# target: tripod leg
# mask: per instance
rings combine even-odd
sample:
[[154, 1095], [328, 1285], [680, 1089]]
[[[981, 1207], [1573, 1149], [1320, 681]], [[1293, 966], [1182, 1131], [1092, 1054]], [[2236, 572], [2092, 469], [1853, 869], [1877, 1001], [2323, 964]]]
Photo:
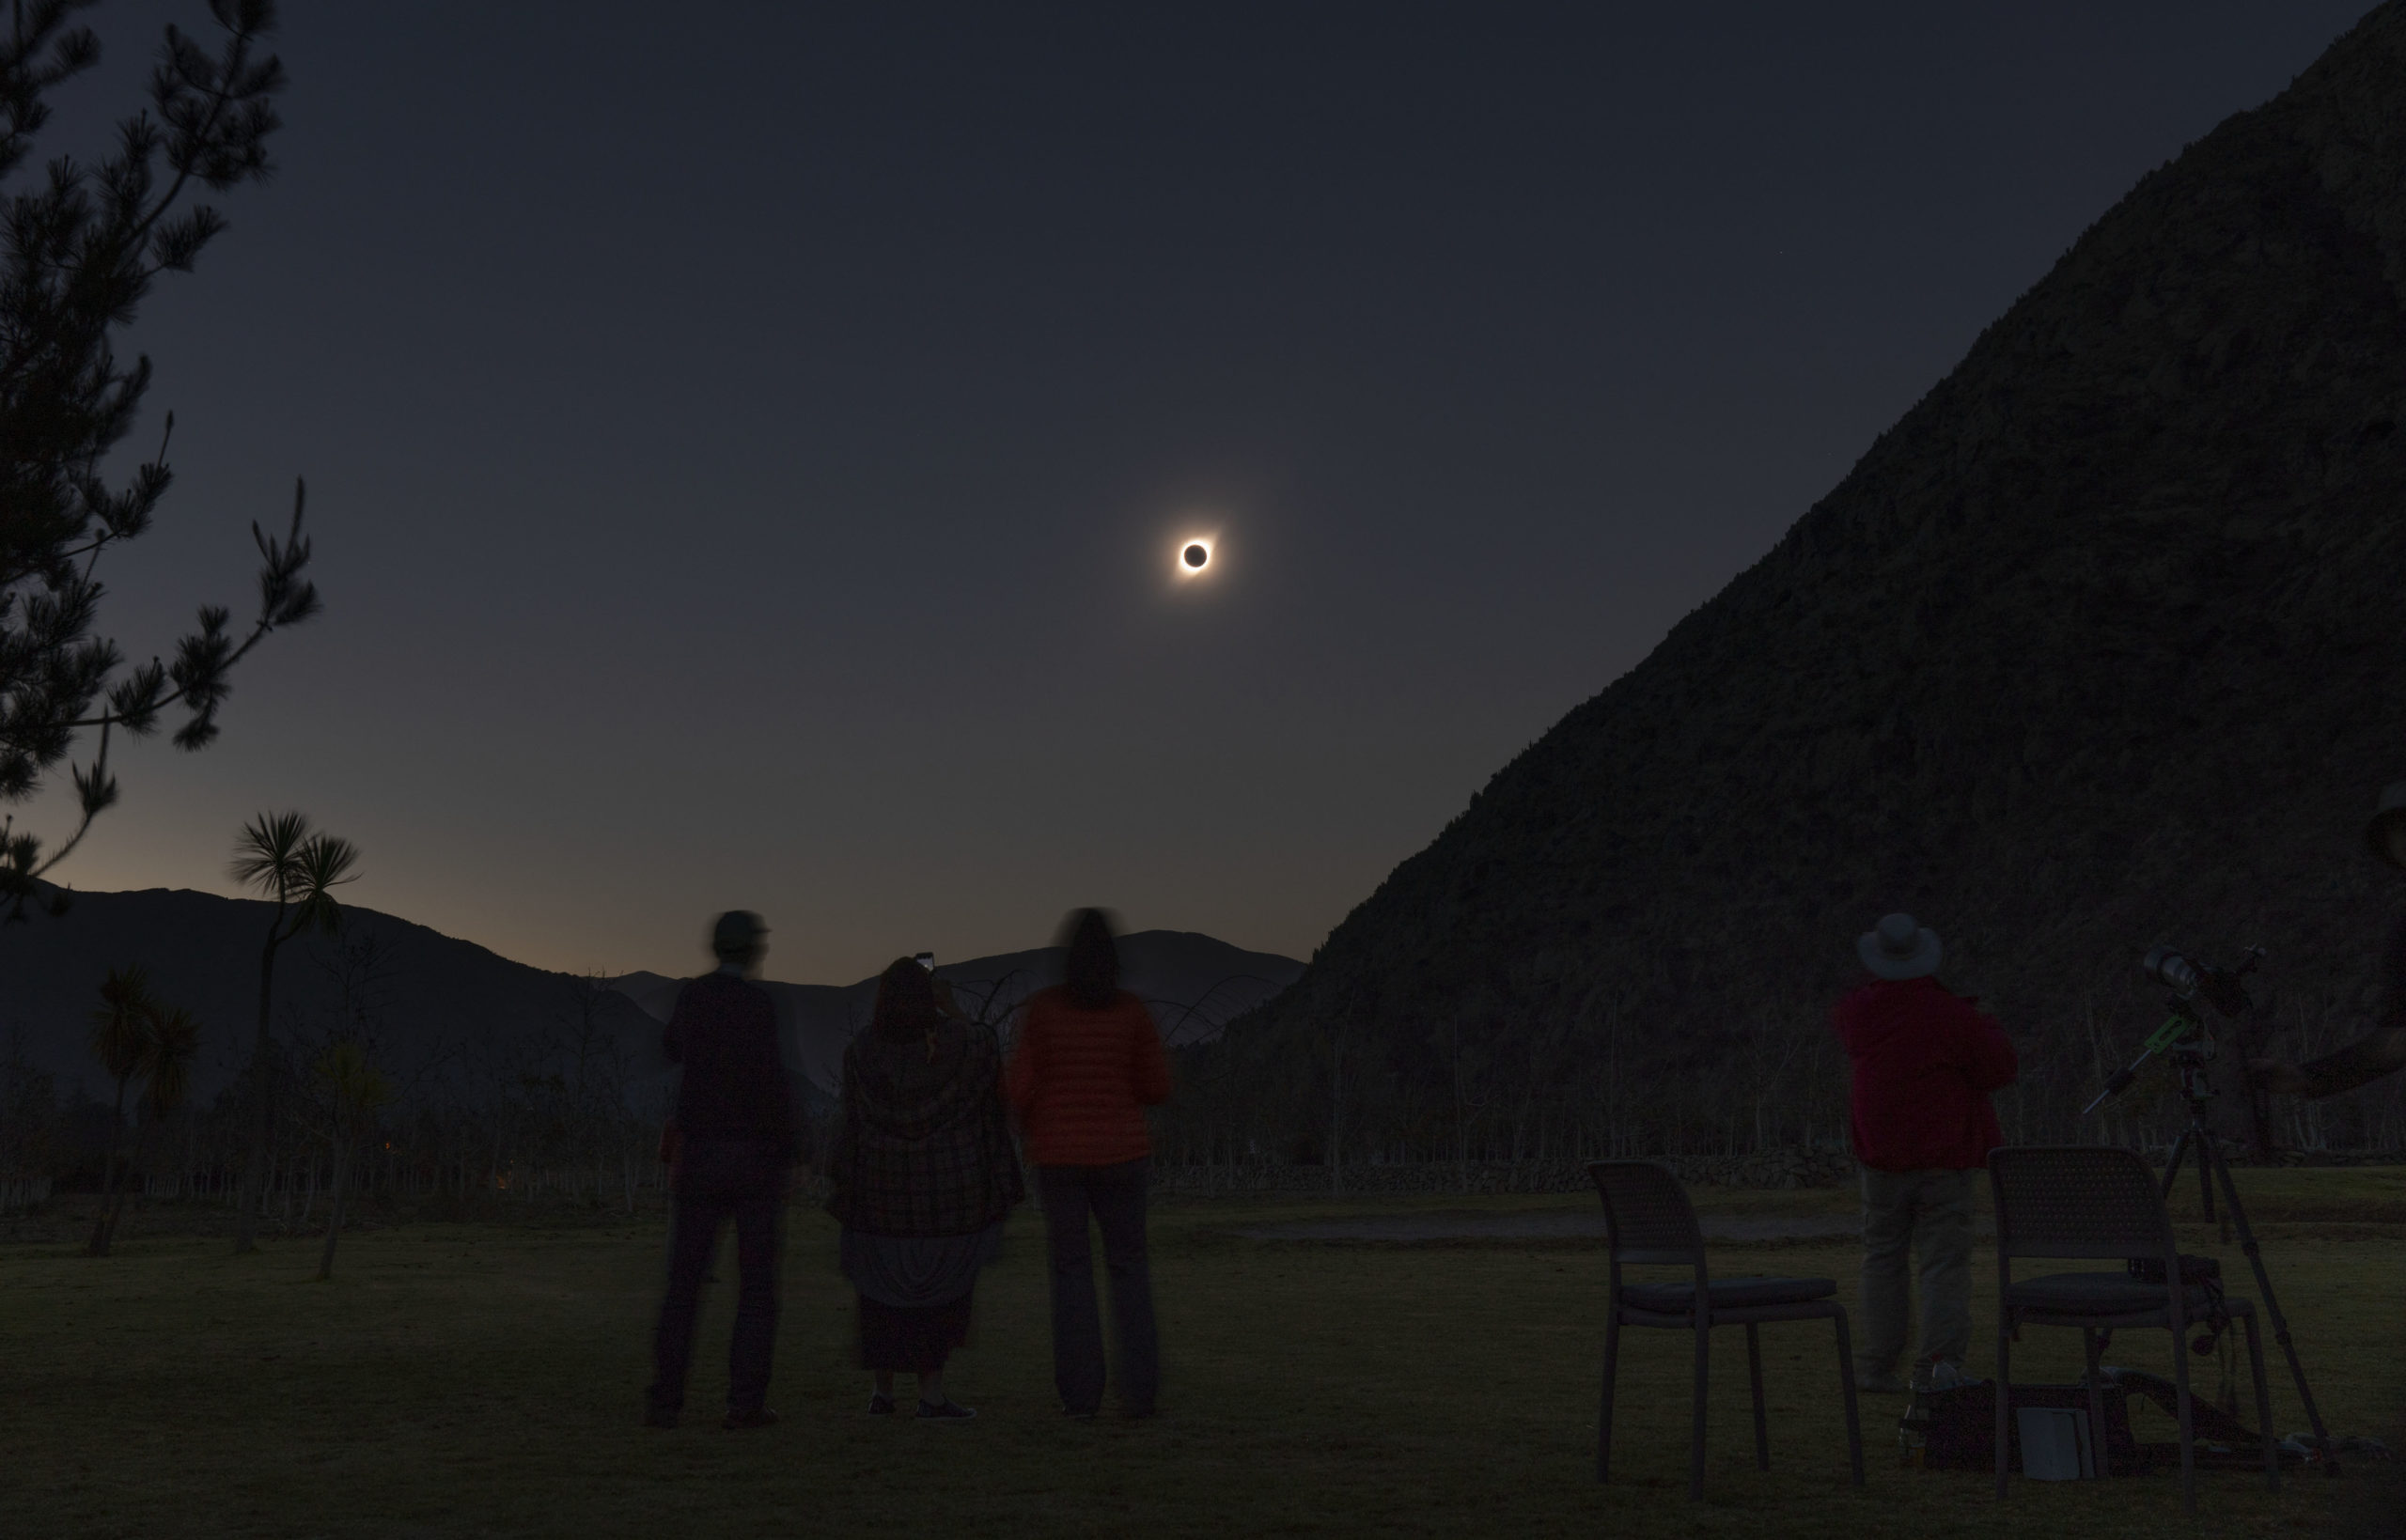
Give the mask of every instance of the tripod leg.
[[[2319, 1411], [2289, 1327], [2276, 1298], [2256, 1237], [2242, 1207], [2226, 1163], [2216, 1153], [2209, 1157], [2218, 1174], [2227, 1206], [2250, 1267], [2275, 1340], [2283, 1351], [2309, 1423], [2318, 1438], [2328, 1441], [2328, 1432]], [[2336, 1474], [2336, 1464], [2324, 1467]]]
[[2162, 1183], [2162, 1193], [2167, 1202], [2179, 1174], [2184, 1156], [2192, 1142], [2194, 1134], [2194, 1128], [2184, 1130], [2178, 1138], [2168, 1157]]
[[2226, 1242], [2228, 1237], [2226, 1221], [2217, 1221], [2213, 1175], [2214, 1162], [2221, 1158], [2219, 1150], [2213, 1147], [2211, 1134], [2203, 1130], [2201, 1124], [2194, 1124], [2189, 1138], [2198, 1151], [2197, 1174], [2200, 1186], [2201, 1209], [2203, 1217], [2208, 1222], [2218, 1222], [2221, 1228], [2221, 1239]]
[[1752, 1393], [1755, 1439], [1758, 1470], [1769, 1470], [1767, 1418], [1762, 1384], [1758, 1327], [1755, 1322], [1747, 1322], [1746, 1330], [1750, 1382]]
[[2093, 1475], [2099, 1479], [2110, 1477], [2112, 1473], [2106, 1439], [2101, 1364], [2104, 1345], [2097, 1329], [2084, 1327], [2083, 1331], [2086, 1364], [2085, 1383], [2086, 1387]]
[[2279, 1460], [2273, 1427], [2267, 1376], [2257, 1320], [2252, 1313], [2242, 1317], [2254, 1387], [2266, 1470], [2268, 1490], [2279, 1490]]

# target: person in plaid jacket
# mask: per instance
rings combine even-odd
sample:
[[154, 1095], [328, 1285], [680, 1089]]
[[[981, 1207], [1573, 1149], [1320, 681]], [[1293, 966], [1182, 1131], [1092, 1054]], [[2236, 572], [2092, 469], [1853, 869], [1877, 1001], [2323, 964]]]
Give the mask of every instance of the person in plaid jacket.
[[873, 1374], [872, 1414], [891, 1414], [893, 1374], [907, 1369], [918, 1377], [920, 1418], [958, 1419], [975, 1415], [945, 1395], [942, 1372], [951, 1350], [966, 1342], [976, 1274], [996, 1254], [1005, 1218], [1024, 1196], [1024, 1181], [1009, 1136], [1002, 1091], [1002, 1057], [993, 1030], [965, 1018], [928, 970], [904, 957], [884, 970], [871, 1023], [848, 1047], [844, 1061], [841, 1122], [827, 1161], [831, 1213], [842, 1225], [842, 1268], [857, 1289], [862, 1365]]

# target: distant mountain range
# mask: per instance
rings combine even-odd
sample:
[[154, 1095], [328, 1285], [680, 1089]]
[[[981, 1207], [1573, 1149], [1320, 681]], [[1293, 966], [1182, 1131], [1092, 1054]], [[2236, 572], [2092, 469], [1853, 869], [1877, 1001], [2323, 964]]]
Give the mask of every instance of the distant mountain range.
[[[1199, 933], [1153, 930], [1121, 938], [1122, 986], [1146, 1000], [1172, 1046], [1209, 1041], [1234, 1017], [1265, 1003], [1303, 974], [1305, 964], [1284, 956], [1249, 952]], [[792, 1066], [820, 1093], [833, 1097], [839, 1088], [842, 1053], [851, 1035], [869, 1020], [878, 983], [874, 977], [845, 987], [763, 982], [777, 1003]], [[936, 975], [952, 983], [960, 1004], [1000, 1027], [1027, 994], [1061, 980], [1061, 949], [1045, 948], [937, 965]], [[657, 1020], [666, 1020], [682, 980], [639, 972], [610, 980], [610, 985]]]
[[[390, 1072], [399, 1078], [477, 1073], [569, 1051], [579, 1037], [619, 1056], [635, 1094], [666, 1081], [658, 1030], [682, 981], [643, 972], [601, 981], [539, 970], [400, 918], [353, 905], [338, 936], [306, 936], [287, 944], [277, 959], [276, 1032], [287, 1040], [357, 1031], [372, 1035]], [[193, 1095], [206, 1102], [240, 1074], [256, 1030], [259, 955], [273, 906], [184, 890], [75, 893], [65, 915], [32, 914], [23, 924], [0, 925], [0, 1054], [14, 1051], [67, 1087], [80, 1081], [97, 1096], [104, 1083], [88, 1048], [89, 1019], [106, 969], [139, 962], [161, 1000], [191, 1008], [204, 1024]], [[1124, 983], [1149, 1002], [1172, 1041], [1198, 1041], [1300, 977], [1305, 965], [1289, 957], [1243, 951], [1200, 934], [1152, 930], [1123, 939]], [[843, 1046], [871, 1010], [875, 980], [841, 987], [767, 983], [786, 1030], [789, 1063], [821, 1098], [836, 1095]], [[1046, 948], [942, 966], [965, 1004], [997, 1020], [1032, 989], [1058, 980], [1059, 952]]]

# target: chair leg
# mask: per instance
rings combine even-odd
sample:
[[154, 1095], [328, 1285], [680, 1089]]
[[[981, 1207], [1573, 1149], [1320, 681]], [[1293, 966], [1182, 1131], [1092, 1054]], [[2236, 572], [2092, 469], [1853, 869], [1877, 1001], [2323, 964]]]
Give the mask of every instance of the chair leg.
[[2265, 1460], [2268, 1490], [2279, 1491], [2280, 1470], [2277, 1446], [2273, 1429], [2271, 1408], [2260, 1337], [2256, 1317], [2251, 1313], [2242, 1318], [2244, 1329]]
[[1695, 1330], [1695, 1344], [1690, 1493], [1691, 1500], [1701, 1500], [1704, 1488], [1710, 1330], [1699, 1318]]
[[2195, 1510], [2195, 1439], [2188, 1346], [2184, 1330], [2172, 1331], [2176, 1374], [2177, 1407], [2181, 1464], [2184, 1511], [2193, 1515]]
[[1866, 1474], [1848, 1319], [1842, 1307], [1837, 1307], [1834, 1315], [1837, 1356], [1844, 1407], [1853, 1485], [1865, 1486]]
[[1768, 1433], [1758, 1323], [1748, 1322], [1745, 1329], [1747, 1346], [1756, 1451], [1758, 1470], [1768, 1471], [1770, 1468], [1768, 1454]]
[[2101, 1363], [2103, 1349], [2096, 1328], [2084, 1328], [2083, 1331], [2089, 1419], [2089, 1439], [2093, 1473], [2099, 1480], [2111, 1476], [2109, 1454], [2105, 1436]]
[[1620, 1325], [1617, 1307], [1608, 1317], [1601, 1400], [1597, 1467], [1597, 1480], [1601, 1485], [1608, 1480]]
[[2011, 1340], [2010, 1318], [2001, 1312], [1998, 1331], [1996, 1375], [1993, 1386], [1994, 1423], [1994, 1463], [1997, 1498], [2002, 1501], [2008, 1496], [2009, 1448], [2008, 1423], [2010, 1396], [2009, 1358]]

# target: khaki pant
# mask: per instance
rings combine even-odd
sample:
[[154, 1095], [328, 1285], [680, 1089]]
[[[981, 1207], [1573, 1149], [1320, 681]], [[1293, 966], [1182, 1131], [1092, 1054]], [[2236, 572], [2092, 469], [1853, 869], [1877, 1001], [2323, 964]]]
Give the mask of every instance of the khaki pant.
[[1944, 1360], [1961, 1364], [1971, 1340], [1970, 1264], [1974, 1180], [1980, 1174], [1970, 1170], [1877, 1171], [1863, 1170], [1865, 1258], [1855, 1353], [1858, 1377], [1875, 1377], [1892, 1374], [1905, 1344], [1909, 1314], [1908, 1251], [1918, 1258], [1921, 1313], [1917, 1364]]

